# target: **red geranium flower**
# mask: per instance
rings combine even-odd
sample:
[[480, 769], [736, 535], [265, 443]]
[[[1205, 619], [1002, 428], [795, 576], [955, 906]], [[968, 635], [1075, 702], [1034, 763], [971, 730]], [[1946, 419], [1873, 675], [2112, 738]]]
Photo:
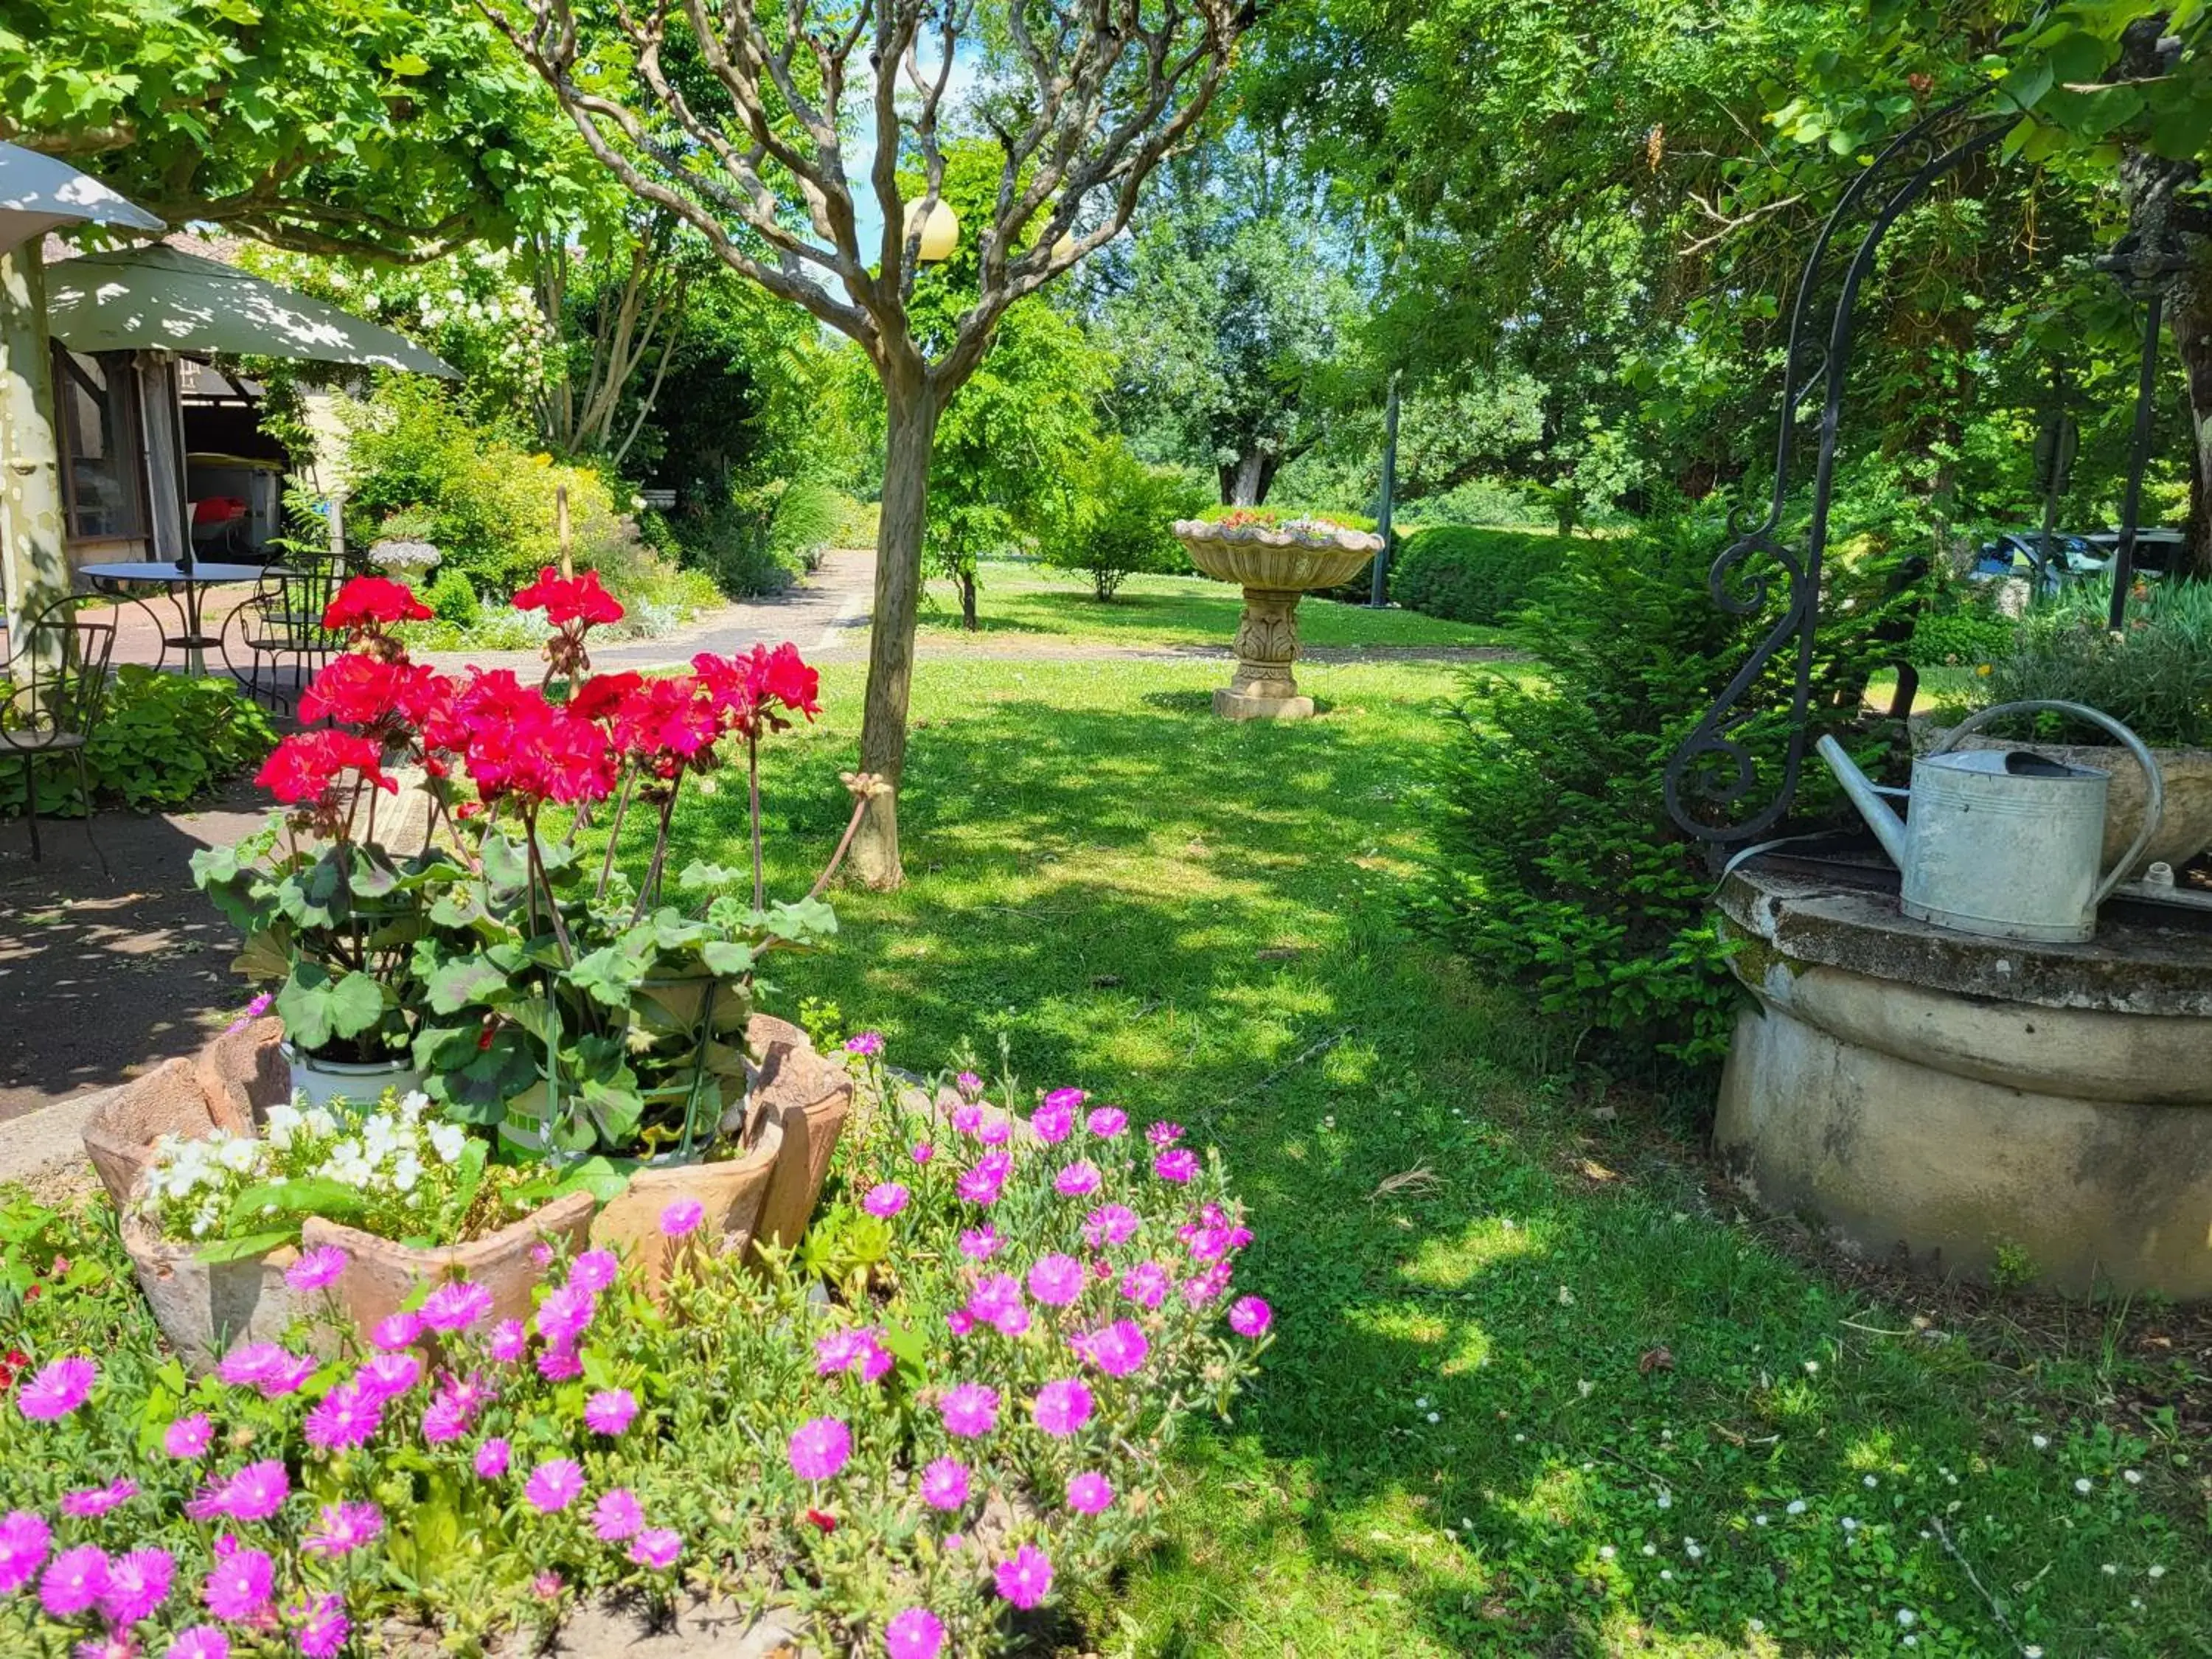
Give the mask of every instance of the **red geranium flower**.
[[615, 718], [616, 738], [644, 767], [663, 779], [675, 778], [686, 764], [698, 763], [721, 734], [725, 726], [714, 701], [705, 694], [702, 680], [696, 676], [676, 676], [644, 681], [625, 696]]
[[642, 676], [634, 671], [596, 675], [578, 685], [566, 706], [574, 713], [586, 719], [601, 720], [615, 716], [627, 699], [635, 694], [643, 683]]
[[[821, 712], [817, 699], [819, 678], [818, 671], [803, 662], [794, 644], [787, 641], [766, 655], [761, 678], [764, 691], [795, 712], [805, 714], [810, 720]], [[761, 655], [761, 647], [755, 646], [756, 658]]]
[[318, 674], [300, 699], [299, 715], [307, 724], [328, 719], [365, 728], [417, 723], [432, 682], [439, 678], [433, 669], [362, 653], [348, 653], [333, 659]]
[[374, 630], [396, 622], [428, 620], [432, 613], [405, 584], [384, 577], [356, 576], [348, 580], [337, 592], [325, 611], [321, 624], [327, 629], [351, 633]]
[[538, 580], [514, 593], [513, 603], [517, 610], [544, 609], [549, 621], [560, 629], [579, 622], [586, 626], [618, 622], [625, 613], [623, 605], [605, 590], [598, 572], [588, 569], [577, 577], [562, 578], [550, 565], [542, 568]]
[[834, 1533], [838, 1524], [834, 1516], [811, 1507], [805, 1510], [804, 1519], [819, 1529], [825, 1534]]
[[319, 730], [293, 734], [280, 742], [256, 775], [255, 782], [269, 789], [279, 801], [289, 806], [324, 803], [344, 772], [356, 771], [371, 786], [397, 793], [397, 782], [382, 772], [380, 745], [363, 737], [333, 731]]
[[725, 658], [702, 653], [692, 663], [714, 704], [725, 713], [732, 729], [750, 737], [763, 726], [780, 730], [788, 724], [773, 711], [775, 704], [812, 719], [818, 712], [818, 672], [803, 662], [795, 646], [787, 641], [771, 651], [757, 643], [748, 653]]
[[487, 803], [512, 796], [527, 801], [574, 803], [605, 798], [613, 787], [617, 763], [605, 732], [595, 722], [550, 702], [538, 690], [521, 686], [511, 671], [479, 672], [455, 700], [453, 717], [465, 736], [462, 751], [469, 775]]

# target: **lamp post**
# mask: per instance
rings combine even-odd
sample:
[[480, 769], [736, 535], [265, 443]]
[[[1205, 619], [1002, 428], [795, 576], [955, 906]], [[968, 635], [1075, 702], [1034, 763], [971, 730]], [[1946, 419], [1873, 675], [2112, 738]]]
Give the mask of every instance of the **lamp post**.
[[1388, 385], [1382, 475], [1377, 518], [1377, 532], [1382, 544], [1372, 567], [1370, 606], [1380, 609], [1388, 604], [1388, 570], [1392, 554], [1396, 457], [1400, 409], [1400, 371], [1393, 369]]

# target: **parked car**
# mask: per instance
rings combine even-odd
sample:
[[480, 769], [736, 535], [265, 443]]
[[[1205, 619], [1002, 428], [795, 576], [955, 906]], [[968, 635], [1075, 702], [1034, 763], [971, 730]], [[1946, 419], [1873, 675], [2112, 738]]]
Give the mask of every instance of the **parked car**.
[[1967, 575], [1971, 580], [1987, 581], [2021, 578], [2046, 593], [2083, 574], [2100, 569], [2111, 556], [2109, 551], [2100, 556], [2089, 538], [2068, 532], [2057, 532], [2051, 538], [2051, 553], [2046, 556], [2041, 532], [2016, 531], [2001, 533], [1982, 545]]
[[[2131, 562], [2135, 574], [2156, 578], [2166, 574], [2183, 554], [2187, 541], [2184, 531], [2163, 527], [2144, 527], [2137, 530]], [[2120, 534], [2116, 529], [2091, 533], [2085, 539], [2095, 553], [2098, 572], [2108, 571], [2116, 555]]]

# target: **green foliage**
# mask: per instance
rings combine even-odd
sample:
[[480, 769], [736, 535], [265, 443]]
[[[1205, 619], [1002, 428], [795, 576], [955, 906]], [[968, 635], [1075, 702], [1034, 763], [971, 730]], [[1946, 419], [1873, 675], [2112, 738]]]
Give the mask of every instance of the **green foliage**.
[[435, 620], [465, 631], [474, 627], [480, 618], [481, 608], [475, 587], [465, 574], [457, 568], [441, 568], [421, 596], [433, 613]]
[[[86, 748], [87, 771], [95, 798], [144, 811], [185, 805], [262, 760], [276, 740], [265, 716], [235, 682], [227, 678], [189, 678], [136, 664], [117, 668], [101, 723]], [[40, 816], [80, 817], [85, 811], [72, 764], [58, 755], [40, 762], [37, 769]], [[21, 768], [0, 768], [0, 815], [19, 814], [24, 804]], [[0, 679], [0, 708], [7, 703], [8, 684]]]
[[1076, 504], [1066, 532], [1047, 542], [1042, 557], [1048, 566], [1088, 572], [1098, 600], [1110, 600], [1124, 580], [1134, 573], [1167, 574], [1188, 570], [1189, 562], [1170, 531], [1176, 519], [1192, 517], [1207, 504], [1207, 492], [1177, 469], [1146, 465], [1120, 437], [1108, 437], [1095, 443], [1076, 477]]
[[[2124, 629], [2117, 635], [2107, 629], [2110, 580], [2073, 585], [2051, 602], [2030, 611], [2007, 651], [1990, 659], [1989, 673], [1973, 683], [1978, 707], [2037, 698], [2077, 702], [2110, 714], [2153, 745], [2197, 747], [2212, 744], [2212, 585], [2191, 582], [2148, 586], [2131, 597]], [[2100, 728], [2050, 714], [2033, 717], [2032, 734], [2064, 743], [2107, 744], [2113, 739]]]
[[665, 514], [653, 510], [642, 516], [641, 527], [650, 545], [679, 562], [685, 569], [704, 577], [719, 594], [738, 599], [787, 588], [797, 573], [797, 562], [779, 556], [771, 544], [773, 499], [764, 503], [750, 495], [745, 502], [687, 503]]
[[[1661, 776], [1669, 756], [1771, 619], [1733, 617], [1711, 605], [1702, 578], [1724, 535], [1717, 525], [1694, 520], [1659, 523], [1634, 537], [1593, 538], [1540, 584], [1513, 623], [1512, 638], [1537, 661], [1534, 673], [1482, 670], [1468, 681], [1459, 732], [1443, 760], [1438, 854], [1421, 895], [1424, 920], [1482, 975], [1527, 988], [1540, 1008], [1628, 1065], [1646, 1068], [1655, 1054], [1692, 1066], [1722, 1054], [1736, 998], [1706, 902], [1713, 883], [1700, 853], [1666, 817]], [[1816, 723], [1834, 727], [1848, 719], [1880, 653], [1875, 635], [1895, 624], [1914, 596], [1888, 597], [1895, 561], [1838, 556], [1831, 568], [1826, 615], [1814, 667]], [[1749, 748], [1759, 779], [1771, 780], [1785, 742], [1787, 661], [1748, 690], [1737, 738]], [[1806, 796], [1818, 802], [1818, 780], [1808, 774]]]
[[471, 419], [446, 390], [419, 377], [386, 376], [369, 403], [349, 408], [352, 508], [364, 524], [404, 508], [428, 516], [432, 540], [445, 556], [441, 569], [465, 574], [485, 593], [509, 594], [559, 557], [556, 524], [556, 491], [566, 487], [575, 565], [599, 568], [618, 593], [621, 568], [635, 557], [636, 538], [600, 473], [586, 467], [563, 465], [530, 449], [518, 428]]
[[1420, 529], [1402, 538], [1395, 551], [1390, 574], [1390, 597], [1406, 608], [1457, 621], [1488, 624], [1504, 623], [1541, 580], [1556, 571], [1586, 543], [1538, 531], [1516, 532], [1448, 524]]
[[769, 529], [769, 550], [782, 562], [811, 571], [817, 568], [823, 556], [834, 544], [848, 517], [848, 498], [828, 483], [809, 478], [799, 478], [788, 484], [777, 498]]
[[1990, 611], [1977, 609], [1960, 609], [1944, 613], [1931, 611], [1923, 614], [1915, 623], [1906, 653], [1908, 659], [1917, 665], [1978, 666], [1992, 661], [2010, 651], [2018, 632], [2018, 623]]

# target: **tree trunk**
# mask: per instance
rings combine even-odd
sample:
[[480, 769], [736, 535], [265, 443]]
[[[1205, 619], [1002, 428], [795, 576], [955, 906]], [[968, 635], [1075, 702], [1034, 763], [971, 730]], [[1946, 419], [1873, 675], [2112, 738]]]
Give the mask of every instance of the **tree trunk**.
[[919, 368], [892, 363], [882, 368], [886, 400], [886, 451], [877, 550], [874, 601], [861, 741], [861, 769], [893, 787], [871, 801], [851, 848], [852, 863], [867, 885], [878, 889], [895, 888], [903, 881], [897, 829], [896, 791], [902, 772], [921, 578], [929, 467], [939, 408]]
[[956, 573], [956, 580], [959, 587], [964, 630], [972, 633], [979, 630], [977, 611], [977, 578], [975, 571], [970, 568]]
[[1255, 507], [1264, 503], [1279, 462], [1276, 455], [1258, 447], [1243, 449], [1234, 465], [1218, 469], [1224, 506]]
[[2185, 370], [2191, 444], [2191, 489], [2188, 541], [2179, 567], [2199, 577], [2212, 580], [2212, 258], [2202, 256], [2176, 284], [2170, 297], [2169, 325]]

